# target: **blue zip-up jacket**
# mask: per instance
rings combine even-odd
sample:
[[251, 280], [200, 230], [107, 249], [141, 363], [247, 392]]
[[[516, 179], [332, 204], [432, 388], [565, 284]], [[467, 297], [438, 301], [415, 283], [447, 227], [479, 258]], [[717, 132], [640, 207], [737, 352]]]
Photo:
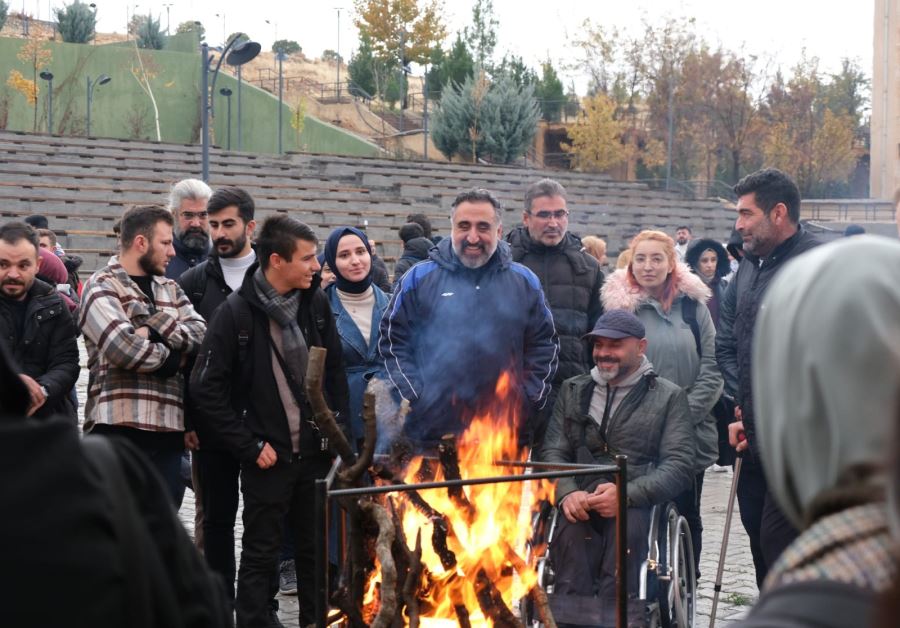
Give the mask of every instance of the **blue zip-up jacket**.
[[[381, 324], [380, 351], [390, 378], [402, 397], [410, 401], [412, 410], [406, 421], [404, 432], [410, 439], [428, 445], [451, 433], [459, 434], [481, 405], [493, 398], [497, 381], [504, 370], [512, 369], [521, 402], [540, 407], [545, 403], [557, 368], [559, 348], [551, 313], [537, 277], [525, 266], [511, 261], [509, 246], [501, 240], [495, 253], [485, 265], [477, 269], [468, 269], [457, 259], [448, 237], [430, 251], [429, 259], [416, 265], [405, 274], [393, 295]], [[520, 424], [520, 436], [528, 439], [527, 428]]]

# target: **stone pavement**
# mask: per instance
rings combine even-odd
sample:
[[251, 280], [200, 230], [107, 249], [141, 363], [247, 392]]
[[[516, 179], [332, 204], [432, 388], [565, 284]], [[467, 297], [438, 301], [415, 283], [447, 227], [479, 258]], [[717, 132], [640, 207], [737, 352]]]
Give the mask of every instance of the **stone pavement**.
[[[729, 470], [721, 473], [707, 472], [704, 484], [701, 509], [704, 524], [703, 549], [700, 568], [703, 575], [699, 585], [696, 628], [705, 628], [709, 626], [714, 582], [724, 526], [726, 508], [733, 473]], [[727, 626], [743, 616], [756, 599], [758, 594], [749, 546], [741, 524], [736, 504], [732, 523], [722, 588], [717, 613], [716, 626]], [[279, 596], [279, 615], [284, 625], [290, 628], [299, 626], [298, 610], [295, 596]], [[179, 515], [189, 534], [193, 535], [194, 505], [194, 494], [187, 489]], [[79, 340], [82, 356], [82, 370], [78, 385], [81, 418], [83, 421], [83, 404], [85, 399], [88, 374], [83, 342]], [[239, 512], [235, 533], [236, 555], [240, 560], [240, 540], [243, 528]]]

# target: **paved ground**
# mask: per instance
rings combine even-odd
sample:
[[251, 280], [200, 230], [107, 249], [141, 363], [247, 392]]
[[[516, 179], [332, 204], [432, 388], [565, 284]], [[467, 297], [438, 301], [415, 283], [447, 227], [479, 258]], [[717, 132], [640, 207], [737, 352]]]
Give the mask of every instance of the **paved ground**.
[[[722, 539], [728, 496], [732, 478], [731, 470], [721, 473], [707, 472], [702, 500], [702, 513], [704, 524], [704, 544], [700, 567], [703, 576], [699, 584], [696, 627], [705, 628], [709, 626], [715, 576]], [[717, 614], [716, 626], [727, 626], [744, 615], [758, 595], [750, 551], [736, 509], [732, 523], [724, 576]], [[284, 626], [295, 627], [299, 626], [296, 599], [292, 597], [279, 596], [280, 609], [279, 614]], [[193, 535], [194, 495], [188, 489], [179, 514], [189, 533]], [[80, 340], [82, 352], [82, 373], [79, 383], [79, 400], [83, 407], [87, 382], [86, 356]], [[239, 559], [242, 528], [239, 515], [236, 531], [236, 551]]]

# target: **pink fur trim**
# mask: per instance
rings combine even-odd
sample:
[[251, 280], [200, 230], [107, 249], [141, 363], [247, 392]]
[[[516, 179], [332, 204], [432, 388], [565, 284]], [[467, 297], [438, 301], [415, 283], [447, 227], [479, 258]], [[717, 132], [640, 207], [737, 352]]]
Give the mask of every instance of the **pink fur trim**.
[[[642, 302], [648, 299], [649, 295], [641, 286], [631, 286], [627, 280], [626, 269], [618, 269], [605, 280], [601, 294], [601, 299], [604, 310], [621, 309], [634, 312]], [[678, 262], [679, 280], [677, 287], [680, 292], [695, 300], [706, 304], [711, 297], [711, 291], [701, 278], [691, 272], [686, 264]]]

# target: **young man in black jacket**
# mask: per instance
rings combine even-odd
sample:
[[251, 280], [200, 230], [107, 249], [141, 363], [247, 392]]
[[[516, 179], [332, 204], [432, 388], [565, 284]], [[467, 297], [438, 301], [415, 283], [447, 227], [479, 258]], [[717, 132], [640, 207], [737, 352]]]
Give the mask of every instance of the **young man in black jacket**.
[[341, 359], [341, 344], [327, 298], [318, 288], [315, 234], [308, 226], [286, 215], [271, 216], [262, 226], [256, 243], [259, 263], [248, 270], [241, 288], [230, 296], [213, 317], [191, 377], [191, 398], [205, 429], [223, 441], [241, 464], [244, 531], [236, 601], [237, 625], [249, 627], [279, 625], [270, 605], [282, 534], [284, 513], [288, 513], [295, 541], [301, 626], [314, 622], [313, 521], [311, 507], [315, 479], [325, 477], [332, 459], [326, 441], [319, 436], [303, 392], [310, 345], [327, 348], [325, 387], [330, 407], [346, 417], [348, 389]]
[[75, 422], [77, 414], [69, 394], [76, 382], [80, 371], [76, 324], [59, 293], [50, 285], [36, 278], [39, 268], [39, 241], [37, 233], [28, 224], [13, 222], [0, 226], [0, 340], [6, 343], [21, 369], [19, 377], [28, 389], [31, 401], [28, 416], [47, 417], [54, 415], [63, 415]]
[[[239, 461], [212, 431], [203, 429], [202, 421], [197, 421], [187, 394], [186, 427], [193, 435], [194, 451], [192, 460], [196, 468], [193, 486], [197, 502], [195, 510], [195, 540], [201, 538], [204, 555], [210, 567], [223, 576], [229, 596], [233, 599], [235, 574], [234, 527], [238, 506]], [[251, 241], [256, 225], [254, 218], [255, 204], [248, 193], [234, 186], [215, 190], [206, 205], [213, 252], [206, 260], [183, 273], [177, 281], [198, 312], [208, 321], [229, 295], [241, 287], [246, 271], [257, 260]]]

